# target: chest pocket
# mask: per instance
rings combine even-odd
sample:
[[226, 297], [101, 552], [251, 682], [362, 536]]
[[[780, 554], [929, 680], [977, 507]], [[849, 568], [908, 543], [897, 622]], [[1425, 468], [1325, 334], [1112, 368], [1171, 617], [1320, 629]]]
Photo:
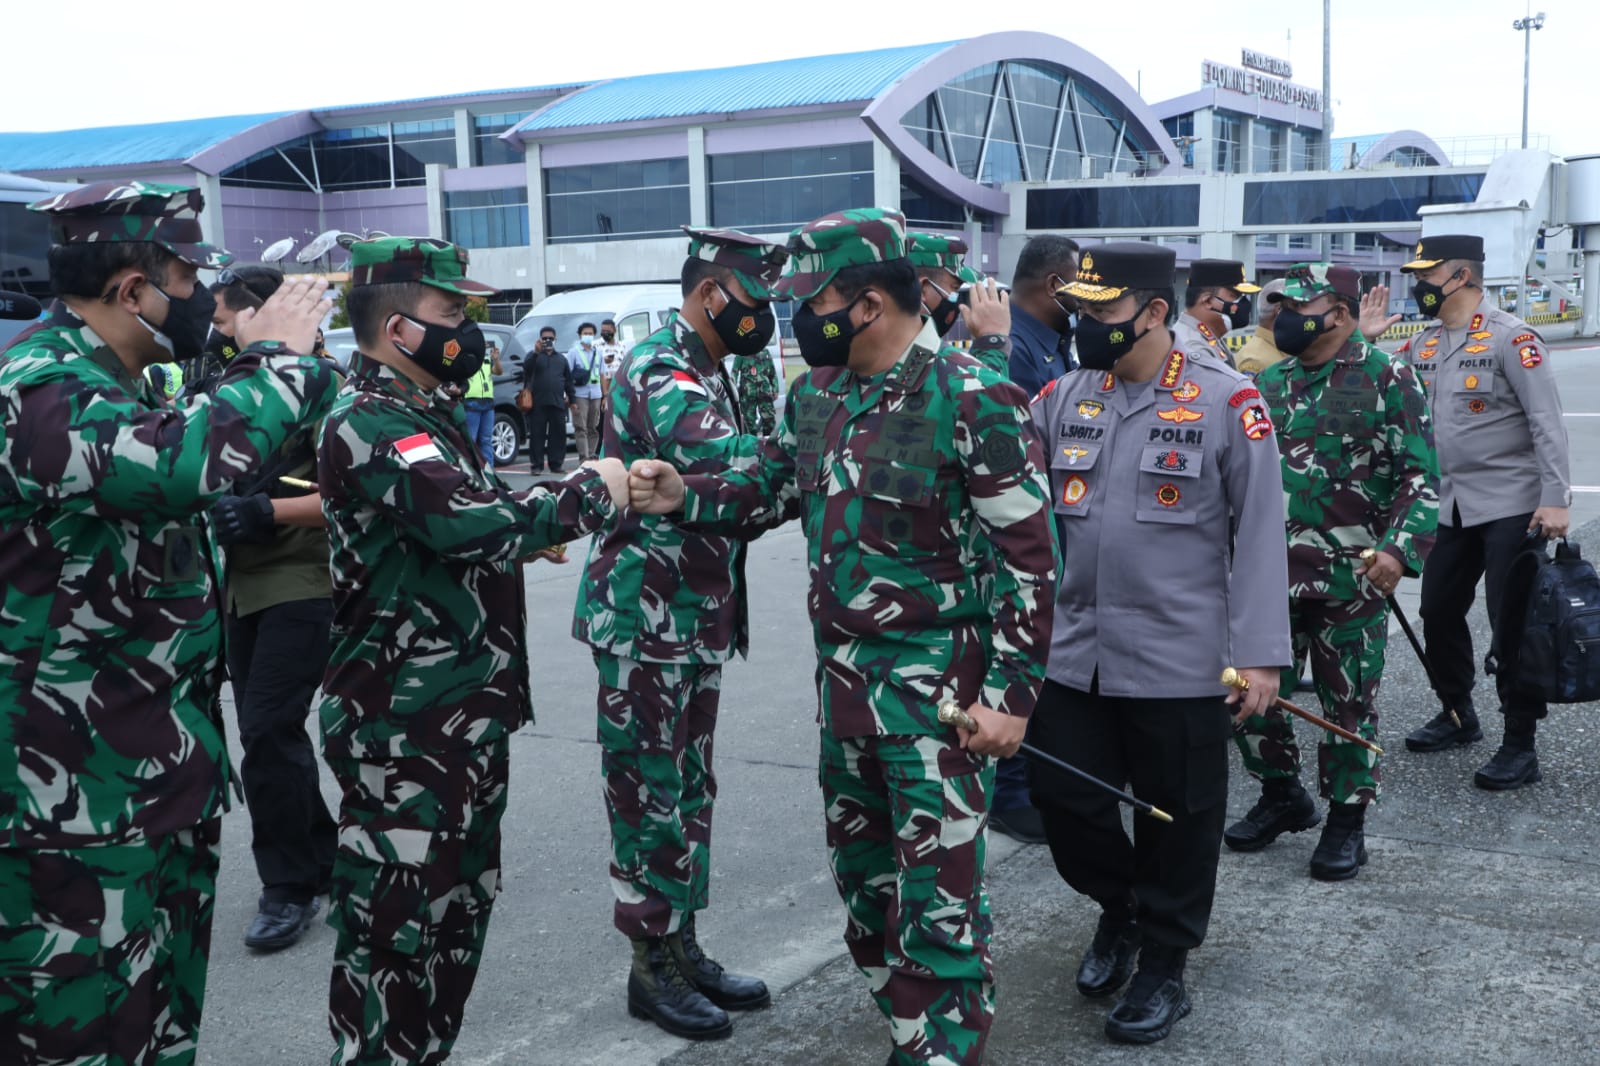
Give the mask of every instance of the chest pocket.
[[1500, 379], [1493, 367], [1456, 370], [1447, 381], [1440, 380], [1447, 392], [1441, 399], [1455, 408], [1460, 416], [1469, 421], [1492, 412], [1499, 407], [1501, 388]]
[[837, 397], [822, 393], [807, 393], [799, 398], [796, 411], [795, 427], [796, 439], [796, 482], [799, 489], [807, 494], [818, 492], [821, 484], [821, 460], [825, 448], [828, 423], [841, 404]]
[[1095, 501], [1104, 472], [1097, 469], [1104, 443], [1070, 439], [1058, 439], [1051, 457], [1051, 480], [1054, 491], [1054, 512], [1062, 516], [1086, 517]]
[[1134, 515], [1138, 521], [1189, 525], [1198, 521], [1197, 496], [1205, 458], [1204, 446], [1159, 443], [1145, 446], [1141, 457], [1139, 471], [1139, 494]]
[[878, 542], [889, 548], [909, 547], [930, 552], [938, 547], [940, 518], [930, 506], [934, 496], [937, 471], [930, 466], [915, 466], [869, 461], [861, 467], [856, 491], [862, 502], [860, 532], [863, 543]]

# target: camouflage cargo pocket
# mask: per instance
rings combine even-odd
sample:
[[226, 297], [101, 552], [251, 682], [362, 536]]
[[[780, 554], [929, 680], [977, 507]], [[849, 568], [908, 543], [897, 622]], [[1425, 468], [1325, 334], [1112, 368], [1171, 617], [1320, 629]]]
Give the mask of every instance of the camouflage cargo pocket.
[[333, 878], [336, 903], [331, 909], [329, 923], [340, 932], [361, 942], [409, 955], [421, 954], [426, 944], [431, 920], [427, 873], [434, 846], [434, 832], [414, 827], [379, 828], [369, 825], [340, 825]]

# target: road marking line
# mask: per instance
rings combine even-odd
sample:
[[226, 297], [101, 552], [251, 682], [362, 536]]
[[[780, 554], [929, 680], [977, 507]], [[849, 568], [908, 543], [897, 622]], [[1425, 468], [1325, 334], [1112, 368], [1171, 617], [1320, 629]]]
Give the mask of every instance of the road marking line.
[[1572, 486], [1570, 491], [1581, 493], [1600, 493], [1600, 486]]

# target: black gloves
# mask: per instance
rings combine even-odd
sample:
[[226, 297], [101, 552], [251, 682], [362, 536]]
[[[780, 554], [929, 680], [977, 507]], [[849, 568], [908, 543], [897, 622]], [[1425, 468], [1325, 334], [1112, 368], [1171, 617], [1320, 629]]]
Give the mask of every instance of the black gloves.
[[218, 543], [223, 546], [239, 543], [261, 544], [270, 542], [274, 536], [275, 526], [271, 499], [263, 493], [243, 497], [230, 495], [222, 496], [210, 510]]

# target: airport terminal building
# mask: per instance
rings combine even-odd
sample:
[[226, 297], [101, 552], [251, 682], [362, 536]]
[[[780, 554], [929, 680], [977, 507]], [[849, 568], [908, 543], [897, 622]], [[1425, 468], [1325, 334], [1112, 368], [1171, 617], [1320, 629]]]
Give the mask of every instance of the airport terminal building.
[[[727, 226], [776, 235], [828, 211], [867, 204], [897, 206], [917, 228], [966, 233], [975, 266], [1004, 278], [1029, 234], [1060, 231], [1085, 242], [1138, 237], [1173, 244], [1181, 265], [1202, 255], [1241, 258], [1263, 277], [1318, 255], [1353, 263], [1385, 282], [1421, 232], [1418, 211], [1427, 205], [1471, 205], [1481, 197], [1490, 166], [1452, 166], [1438, 146], [1416, 131], [1340, 141], [1325, 137], [1321, 92], [1293, 83], [1287, 63], [1242, 50], [1242, 67], [1204, 60], [1196, 93], [1148, 104], [1124, 78], [1086, 50], [1049, 34], [1009, 31], [957, 41], [723, 68], [305, 111], [46, 133], [0, 133], [0, 170], [54, 182], [139, 177], [199, 184], [206, 192], [208, 233], [248, 261], [285, 237], [302, 246], [329, 229], [440, 234], [472, 248], [475, 274], [506, 291], [496, 317], [513, 316], [550, 292], [601, 284], [676, 280], [684, 248], [679, 224]], [[336, 249], [319, 266], [337, 270], [344, 255]]]

